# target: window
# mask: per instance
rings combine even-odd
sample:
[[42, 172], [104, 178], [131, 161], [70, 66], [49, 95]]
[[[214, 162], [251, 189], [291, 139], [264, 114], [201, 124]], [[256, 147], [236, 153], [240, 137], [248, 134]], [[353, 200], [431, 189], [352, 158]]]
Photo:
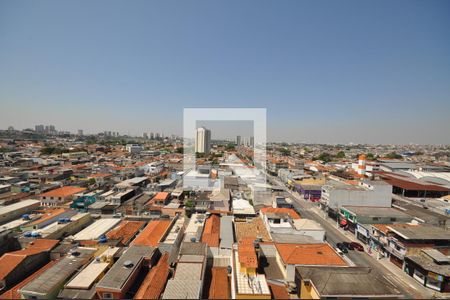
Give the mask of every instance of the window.
[[441, 289], [441, 282], [432, 277], [428, 276], [427, 279], [426, 286], [432, 289], [440, 291]]
[[106, 299], [113, 299], [113, 295], [110, 293], [103, 293], [103, 298]]
[[390, 218], [390, 221], [395, 222], [396, 220], [395, 216], [394, 218]]
[[373, 217], [373, 221], [378, 221], [379, 219], [379, 217]]

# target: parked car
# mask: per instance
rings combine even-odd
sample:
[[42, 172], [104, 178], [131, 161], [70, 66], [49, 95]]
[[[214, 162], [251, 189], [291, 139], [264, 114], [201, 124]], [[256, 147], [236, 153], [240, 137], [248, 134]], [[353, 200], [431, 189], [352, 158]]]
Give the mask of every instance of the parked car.
[[338, 243], [337, 242], [336, 247], [342, 251], [344, 253], [348, 253], [348, 250], [346, 246], [342, 243]]
[[354, 250], [354, 248], [352, 244], [353, 243], [347, 242], [343, 242], [342, 244], [349, 250]]
[[353, 247], [355, 249], [359, 251], [364, 251], [364, 247], [359, 243], [355, 242], [351, 242], [351, 244]]

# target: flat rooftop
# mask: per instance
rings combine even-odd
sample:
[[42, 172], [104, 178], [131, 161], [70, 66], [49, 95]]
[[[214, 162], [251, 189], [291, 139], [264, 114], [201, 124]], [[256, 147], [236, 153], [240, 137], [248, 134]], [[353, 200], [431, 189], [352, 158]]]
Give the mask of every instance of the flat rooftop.
[[65, 288], [74, 289], [90, 289], [95, 281], [106, 271], [111, 264], [112, 258], [121, 248], [115, 247], [113, 248], [108, 248], [99, 256], [99, 260], [95, 259], [85, 268], [80, 272], [71, 280], [66, 284]]
[[319, 293], [320, 297], [343, 297], [347, 298], [358, 297], [378, 297], [397, 298], [402, 296], [392, 284], [374, 271], [367, 267], [349, 267], [299, 266], [295, 268], [300, 274], [303, 280], [310, 280]]
[[444, 229], [435, 226], [420, 224], [421, 225], [399, 224], [394, 224], [386, 226], [392, 231], [397, 234], [403, 238], [407, 240], [450, 240], [450, 232]]
[[96, 221], [92, 224], [81, 231], [74, 236], [74, 240], [91, 240], [98, 239], [99, 237], [107, 232], [118, 224], [121, 220], [122, 219], [116, 218], [103, 218]]
[[27, 206], [39, 205], [41, 201], [37, 200], [27, 199], [28, 200], [23, 200], [16, 203], [4, 206], [0, 206], [0, 215], [2, 215], [10, 213], [22, 208], [29, 207]]
[[355, 206], [343, 206], [342, 208], [347, 210], [352, 213], [358, 216], [367, 217], [379, 217], [406, 218], [404, 219], [412, 218], [411, 216], [405, 213], [400, 210], [390, 207], [377, 207]]

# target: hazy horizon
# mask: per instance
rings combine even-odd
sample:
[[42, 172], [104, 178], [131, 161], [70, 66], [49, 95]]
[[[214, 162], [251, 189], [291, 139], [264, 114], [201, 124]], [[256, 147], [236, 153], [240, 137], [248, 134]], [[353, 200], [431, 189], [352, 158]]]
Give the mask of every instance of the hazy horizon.
[[381, 144], [450, 144], [450, 2], [437, 0], [425, 1], [318, 1], [172, 2], [134, 1], [130, 3], [113, 1], [77, 2], [46, 1], [32, 2], [20, 1], [0, 1], [0, 128], [5, 129], [9, 126], [22, 129], [42, 124], [73, 132], [81, 128], [86, 133], [98, 133], [106, 130], [141, 136], [143, 132], [159, 132], [182, 135], [183, 109], [190, 107], [236, 107], [267, 108], [267, 136], [269, 141], [339, 144], [356, 143]]

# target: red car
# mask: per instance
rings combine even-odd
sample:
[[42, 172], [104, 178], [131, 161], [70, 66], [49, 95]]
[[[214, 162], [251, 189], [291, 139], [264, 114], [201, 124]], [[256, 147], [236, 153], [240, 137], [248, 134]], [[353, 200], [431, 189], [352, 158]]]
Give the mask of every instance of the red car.
[[355, 242], [351, 242], [351, 244], [355, 250], [362, 251], [364, 251], [364, 247], [359, 243]]

